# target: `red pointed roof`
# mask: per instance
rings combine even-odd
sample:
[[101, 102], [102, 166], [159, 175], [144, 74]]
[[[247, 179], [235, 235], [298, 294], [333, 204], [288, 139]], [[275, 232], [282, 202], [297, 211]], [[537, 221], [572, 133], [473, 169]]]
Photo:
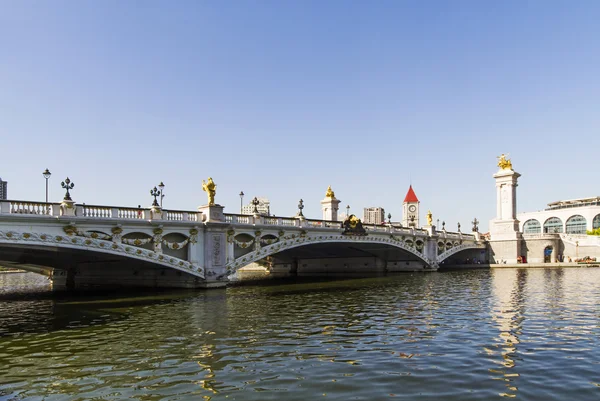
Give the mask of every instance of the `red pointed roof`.
[[411, 184], [404, 200], [404, 203], [411, 202], [419, 202], [419, 201], [412, 187], [412, 185]]

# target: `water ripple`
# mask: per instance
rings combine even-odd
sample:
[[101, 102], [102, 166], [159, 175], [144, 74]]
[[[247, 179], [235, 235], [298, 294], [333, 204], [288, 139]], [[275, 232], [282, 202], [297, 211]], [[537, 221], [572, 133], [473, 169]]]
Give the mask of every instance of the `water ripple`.
[[600, 395], [600, 353], [598, 345], [600, 330], [600, 269], [502, 269], [432, 274], [409, 274], [392, 277], [311, 283], [285, 283], [260, 287], [235, 287], [223, 290], [132, 295], [115, 300], [108, 296], [62, 298], [20, 295], [27, 280], [20, 276], [18, 297], [5, 291], [0, 306], [0, 399], [39, 400], [147, 400], [222, 399], [259, 400], [270, 399], [303, 400], [310, 398], [370, 400], [389, 398], [467, 400], [518, 398], [530, 400], [596, 400]]

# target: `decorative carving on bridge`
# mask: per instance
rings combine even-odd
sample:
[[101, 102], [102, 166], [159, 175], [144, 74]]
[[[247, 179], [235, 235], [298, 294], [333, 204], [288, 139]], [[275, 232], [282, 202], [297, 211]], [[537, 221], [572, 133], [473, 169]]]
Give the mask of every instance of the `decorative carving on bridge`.
[[344, 230], [341, 235], [354, 236], [366, 236], [367, 233], [362, 224], [361, 220], [353, 214], [346, 218], [342, 224]]
[[499, 167], [503, 170], [513, 170], [513, 168], [511, 160], [507, 158], [509, 154], [506, 154], [502, 153], [501, 155], [497, 157], [498, 159], [498, 167]]
[[199, 232], [200, 231], [196, 228], [193, 228], [189, 230], [190, 237], [189, 235], [189, 242], [193, 244], [196, 244], [197, 242], [197, 236]]
[[189, 238], [188, 238], [183, 241], [179, 242], [169, 242], [163, 239], [162, 242], [162, 244], [166, 246], [169, 249], [175, 250], [180, 249], [186, 246], [189, 242]]
[[211, 177], [208, 177], [208, 182], [202, 181], [202, 187], [203, 191], [207, 192], [208, 200], [208, 205], [215, 205], [216, 185]]
[[124, 243], [128, 245], [141, 246], [145, 245], [151, 242], [152, 242], [153, 238], [149, 237], [150, 238], [140, 239], [139, 238], [133, 239], [121, 239], [122, 243]]
[[221, 236], [220, 234], [216, 234], [212, 236], [212, 264], [214, 267], [221, 266], [223, 263], [221, 255], [222, 255], [221, 244]]
[[35, 243], [44, 245], [55, 244], [59, 244], [64, 247], [88, 249], [87, 248], [103, 249], [106, 252], [124, 254], [130, 257], [141, 259], [182, 270], [187, 272], [196, 276], [205, 277], [204, 269], [187, 261], [174, 257], [166, 256], [149, 250], [121, 244], [113, 243], [107, 240], [88, 238], [83, 238], [76, 236], [66, 238], [60, 235], [54, 235], [43, 233], [20, 233], [12, 231], [5, 232], [0, 230], [0, 241], [9, 241]]

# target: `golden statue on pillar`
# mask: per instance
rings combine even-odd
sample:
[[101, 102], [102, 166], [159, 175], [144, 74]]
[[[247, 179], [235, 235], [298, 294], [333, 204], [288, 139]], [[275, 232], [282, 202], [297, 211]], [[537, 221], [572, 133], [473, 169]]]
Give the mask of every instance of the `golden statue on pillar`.
[[499, 167], [503, 170], [513, 170], [512, 163], [510, 159], [507, 159], [508, 155], [507, 153], [506, 156], [503, 152], [501, 155], [497, 157], [498, 159], [498, 167]]
[[203, 191], [207, 192], [208, 198], [208, 205], [214, 205], [215, 203], [214, 201], [216, 193], [216, 185], [211, 177], [208, 177], [208, 182], [202, 181], [202, 187]]
[[426, 216], [427, 220], [428, 227], [429, 226], [433, 225], [432, 224], [433, 219], [432, 218], [432, 214], [430, 210], [429, 210]]
[[330, 185], [329, 185], [325, 196], [328, 198], [335, 199], [335, 195], [333, 190], [332, 190]]

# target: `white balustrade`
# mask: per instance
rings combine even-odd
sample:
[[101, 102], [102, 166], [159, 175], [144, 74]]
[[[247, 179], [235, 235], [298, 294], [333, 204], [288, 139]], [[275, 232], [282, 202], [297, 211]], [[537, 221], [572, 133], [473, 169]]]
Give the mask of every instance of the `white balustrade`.
[[52, 204], [41, 202], [9, 201], [9, 214], [19, 214], [42, 215], [52, 215]]
[[111, 208], [109, 207], [97, 206], [81, 205], [83, 212], [83, 217], [94, 218], [112, 218]]
[[269, 217], [267, 216], [263, 218], [263, 224], [268, 225], [279, 225], [279, 222], [280, 218], [274, 217]]
[[186, 221], [190, 221], [194, 222], [201, 221], [200, 214], [201, 213], [195, 212], [188, 212], [184, 213], [184, 220]]
[[143, 209], [139, 208], [119, 208], [118, 211], [118, 218], [121, 219], [143, 219]]
[[166, 220], [175, 221], [183, 221], [184, 219], [184, 214], [183, 212], [175, 211], [163, 211], [164, 214], [166, 214]]

